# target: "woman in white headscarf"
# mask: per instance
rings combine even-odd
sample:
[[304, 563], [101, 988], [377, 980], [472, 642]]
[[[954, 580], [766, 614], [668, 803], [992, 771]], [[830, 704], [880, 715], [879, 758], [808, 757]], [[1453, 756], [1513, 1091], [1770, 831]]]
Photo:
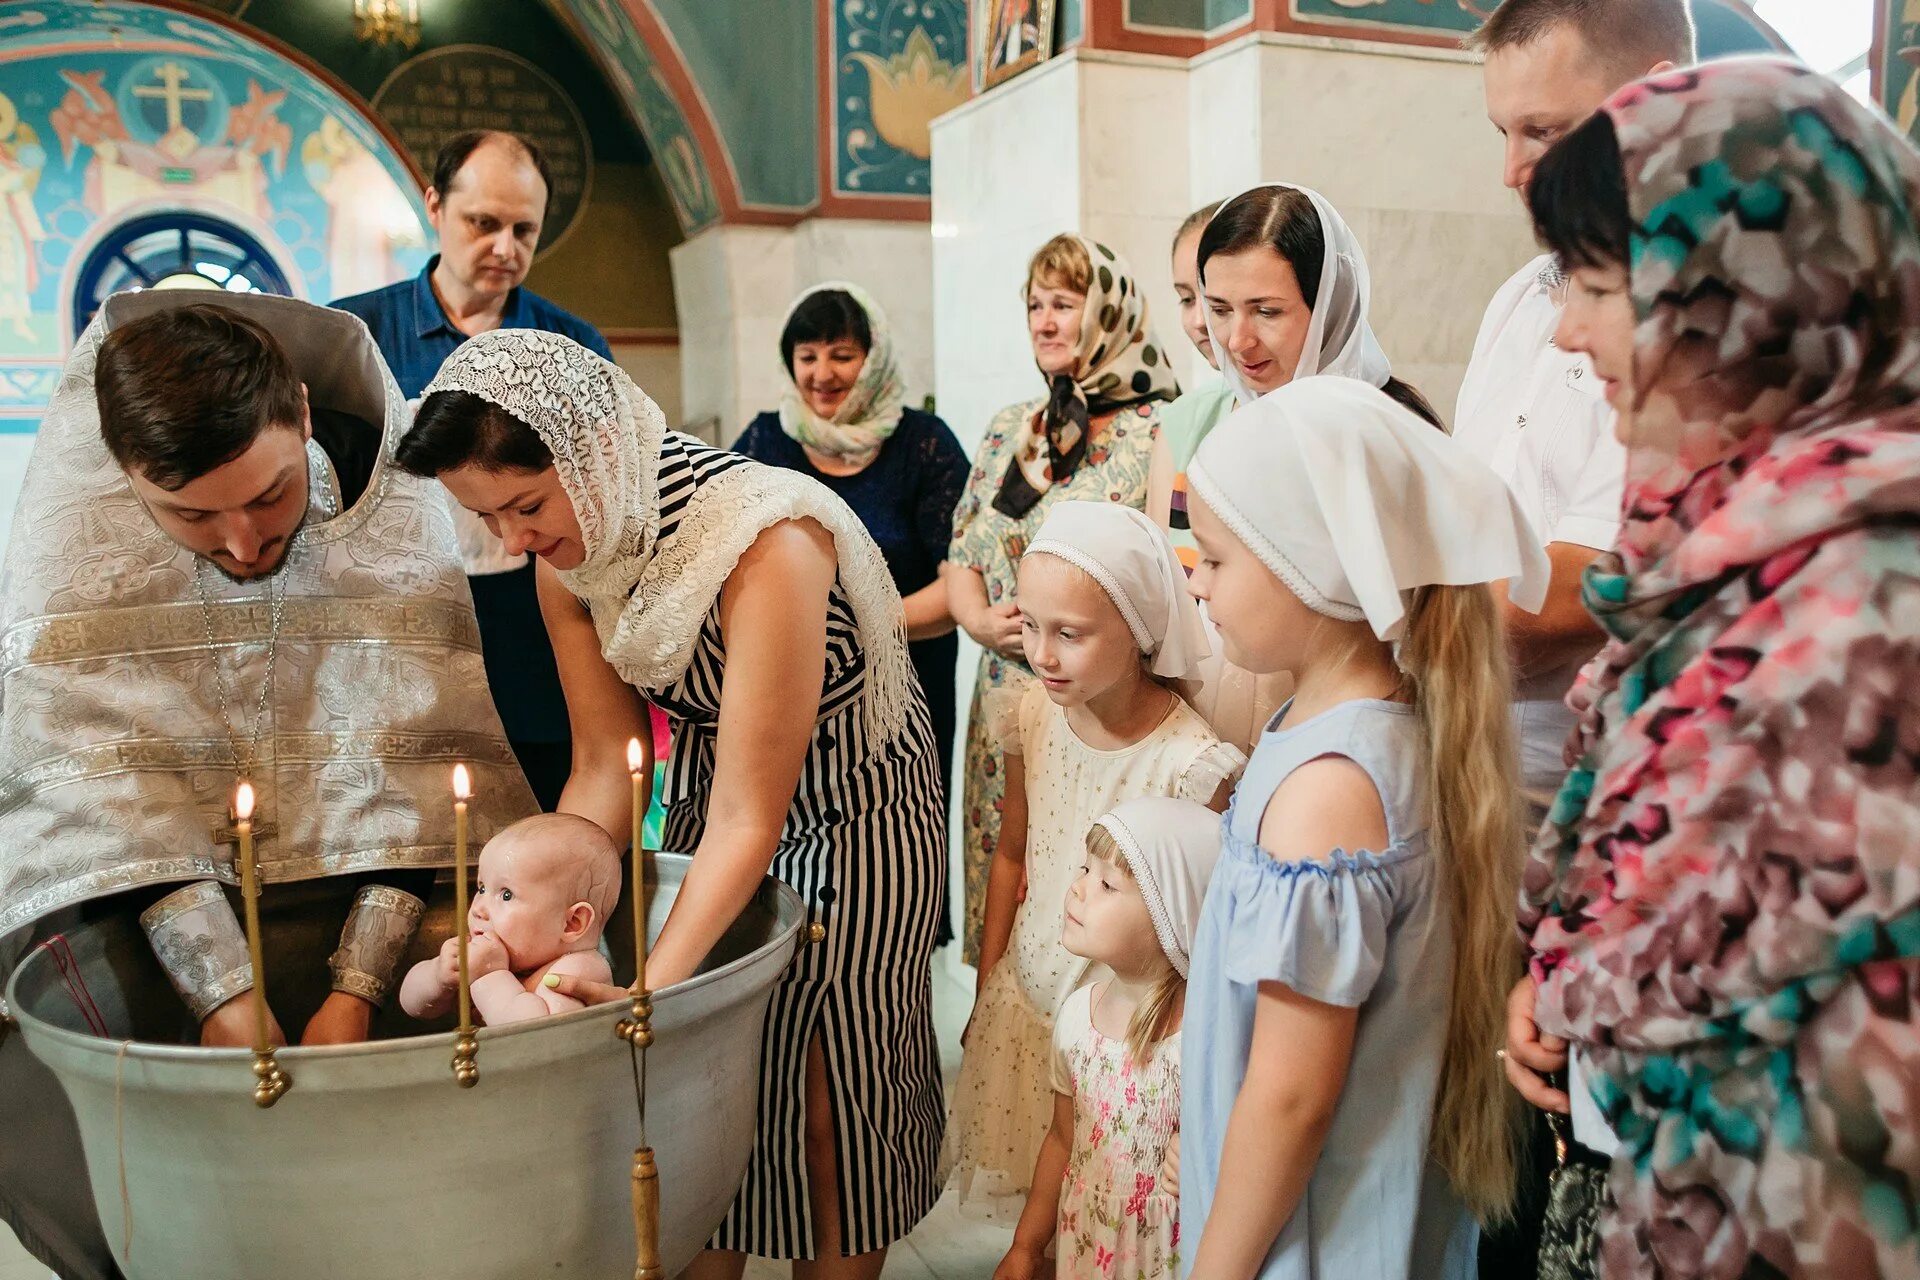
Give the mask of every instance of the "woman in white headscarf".
[[[1205, 412], [1180, 412], [1188, 396], [1171, 407], [1151, 464], [1147, 512], [1169, 532], [1190, 572], [1197, 556], [1189, 526], [1187, 467], [1199, 446], [1232, 409], [1293, 381], [1315, 375], [1338, 375], [1370, 383], [1438, 428], [1441, 420], [1418, 390], [1392, 376], [1391, 365], [1370, 326], [1370, 275], [1358, 238], [1327, 198], [1305, 187], [1277, 183], [1258, 186], [1216, 206], [1196, 236], [1193, 261], [1196, 277], [1194, 309], [1208, 339], [1203, 351], [1221, 373], [1227, 394], [1205, 402]], [[1216, 654], [1203, 673], [1193, 704], [1223, 738], [1247, 750], [1291, 688], [1285, 674], [1251, 675]]]
[[[396, 456], [407, 471], [436, 477], [515, 551], [538, 556], [541, 600], [574, 726], [574, 767], [560, 804], [624, 837], [630, 826], [627, 738], [644, 737], [643, 699], [662, 709], [676, 726], [667, 774], [665, 846], [693, 852], [693, 862], [648, 961], [647, 984], [657, 990], [692, 976], [770, 872], [798, 892], [825, 935], [801, 951], [776, 987], [764, 1029], [757, 1141], [743, 1187], [696, 1273], [739, 1276], [746, 1255], [811, 1260], [813, 1276], [877, 1275], [887, 1249], [932, 1207], [941, 1116], [939, 1068], [932, 1027], [929, 963], [944, 874], [944, 818], [931, 725], [906, 652], [902, 603], [880, 551], [854, 513], [819, 483], [668, 431], [659, 410], [619, 368], [558, 335], [504, 329], [469, 340], [441, 368]], [[625, 994], [563, 980], [558, 989], [591, 1002]]]

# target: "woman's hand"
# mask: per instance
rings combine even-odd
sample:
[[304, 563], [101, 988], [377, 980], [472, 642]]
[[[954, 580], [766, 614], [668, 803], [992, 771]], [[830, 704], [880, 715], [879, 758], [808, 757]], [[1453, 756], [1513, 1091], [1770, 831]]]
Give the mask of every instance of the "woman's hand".
[[588, 1006], [599, 1005], [619, 1001], [628, 1001], [634, 993], [632, 989], [583, 978], [568, 974], [549, 974], [544, 980], [544, 986], [558, 994], [572, 998]]
[[1023, 658], [1020, 615], [1017, 605], [1010, 601], [998, 605], [990, 604], [984, 576], [977, 570], [950, 564], [945, 576], [951, 612], [962, 629], [980, 646], [1007, 657]]
[[1507, 1004], [1508, 1017], [1504, 1064], [1508, 1081], [1526, 1101], [1537, 1108], [1565, 1114], [1570, 1110], [1570, 1099], [1566, 1093], [1549, 1085], [1546, 1076], [1564, 1069], [1569, 1059], [1565, 1040], [1541, 1032], [1534, 1020], [1537, 993], [1533, 977], [1525, 976], [1511, 990]]
[[1156, 1190], [1161, 1193], [1177, 1197], [1179, 1192], [1180, 1136], [1177, 1129], [1170, 1142], [1159, 1176]]

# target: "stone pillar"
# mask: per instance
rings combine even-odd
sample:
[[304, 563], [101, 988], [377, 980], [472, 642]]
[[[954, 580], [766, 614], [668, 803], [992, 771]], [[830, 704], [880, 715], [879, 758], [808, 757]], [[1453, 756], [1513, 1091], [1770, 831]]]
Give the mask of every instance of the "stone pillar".
[[911, 406], [933, 391], [931, 245], [926, 223], [815, 217], [790, 227], [722, 225], [700, 232], [671, 251], [680, 344], [682, 424], [719, 443], [729, 443], [757, 413], [775, 407], [785, 387], [777, 343], [789, 303], [803, 288], [830, 279], [847, 279], [864, 286], [887, 312], [894, 331]]

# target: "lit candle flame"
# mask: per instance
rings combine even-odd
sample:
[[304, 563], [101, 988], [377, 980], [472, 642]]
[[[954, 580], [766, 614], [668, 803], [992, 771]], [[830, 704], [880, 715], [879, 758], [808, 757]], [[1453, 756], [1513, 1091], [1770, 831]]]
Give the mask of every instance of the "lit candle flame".
[[236, 787], [233, 804], [236, 822], [249, 822], [255, 809], [255, 793], [250, 783], [242, 780]]
[[642, 771], [643, 758], [641, 742], [637, 736], [629, 739], [627, 750], [627, 758], [630, 772], [637, 775]]
[[452, 773], [452, 787], [456, 800], [463, 802], [471, 797], [472, 789], [469, 771], [464, 763], [454, 765]]

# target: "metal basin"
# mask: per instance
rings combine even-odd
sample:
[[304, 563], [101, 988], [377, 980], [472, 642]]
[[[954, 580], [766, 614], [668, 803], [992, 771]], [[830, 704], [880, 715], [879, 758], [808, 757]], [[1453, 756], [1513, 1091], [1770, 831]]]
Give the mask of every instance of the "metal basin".
[[[638, 1132], [631, 1053], [614, 1031], [627, 1006], [618, 1003], [479, 1033], [479, 1085], [457, 1089], [450, 1067], [454, 1038], [441, 1023], [429, 1035], [390, 1004], [375, 1026], [376, 1040], [360, 1046], [279, 1051], [294, 1087], [269, 1111], [253, 1105], [251, 1053], [183, 1045], [193, 1030], [128, 907], [72, 922], [62, 934], [108, 1036], [96, 1035], [50, 950], [36, 949], [16, 969], [6, 995], [28, 1050], [51, 1070], [71, 1103], [102, 1228], [119, 1268], [132, 1280], [336, 1280], [552, 1276], [628, 1280], [634, 1264], [628, 1173]], [[697, 976], [655, 996], [655, 1042], [647, 1057], [648, 1135], [661, 1171], [662, 1257], [670, 1275], [689, 1262], [719, 1224], [743, 1177], [757, 1121], [760, 1044], [769, 995], [796, 948], [804, 911], [793, 891], [769, 878]], [[346, 911], [347, 887], [323, 884], [271, 888], [263, 901], [269, 997], [282, 1023], [295, 1035], [325, 993], [324, 959]], [[451, 885], [438, 885], [408, 963], [433, 953], [452, 927]], [[690, 859], [658, 855], [649, 933], [658, 933]], [[620, 909], [608, 934], [619, 982], [632, 977], [630, 908]], [[0, 1115], [36, 1100], [0, 1098]]]

